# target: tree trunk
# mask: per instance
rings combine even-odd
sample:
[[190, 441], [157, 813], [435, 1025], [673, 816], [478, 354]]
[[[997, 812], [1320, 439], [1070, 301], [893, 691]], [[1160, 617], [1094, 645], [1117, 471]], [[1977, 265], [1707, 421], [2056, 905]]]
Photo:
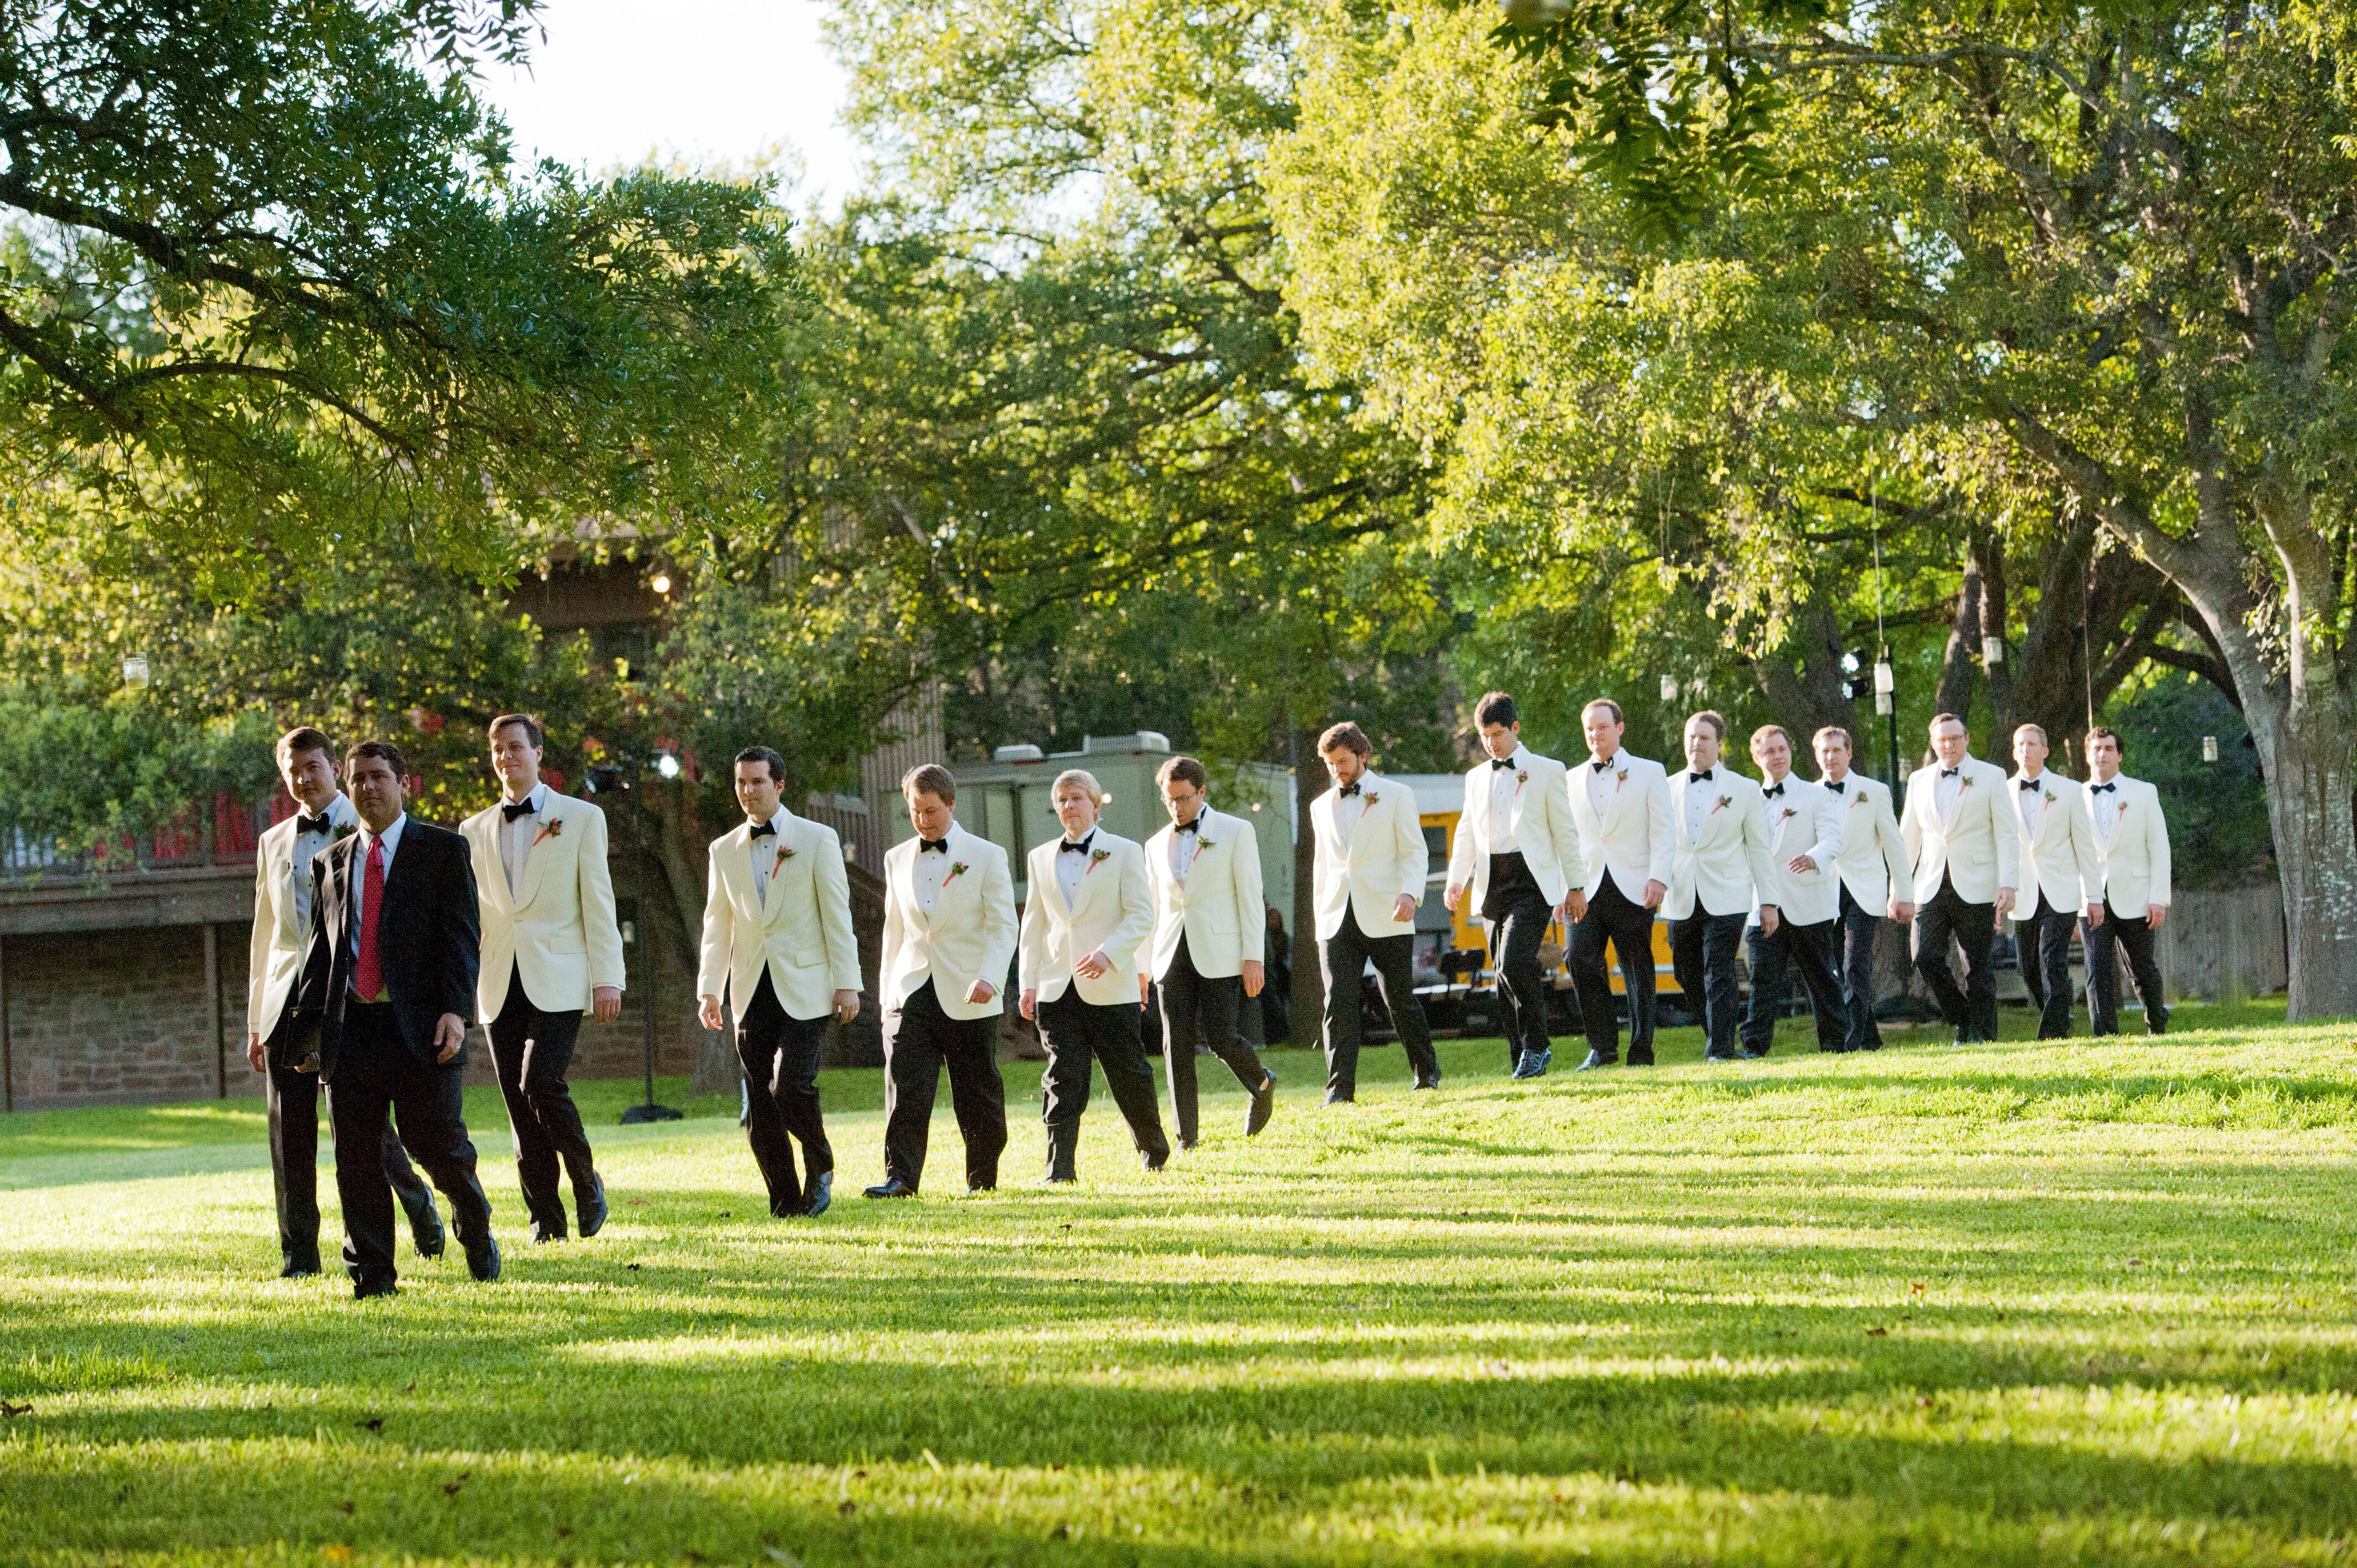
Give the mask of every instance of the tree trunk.
[[1798, 614], [1789, 646], [1798, 653], [1797, 661], [1780, 653], [1760, 658], [1753, 666], [1754, 675], [1772, 712], [1782, 715], [1791, 727], [1797, 768], [1808, 769], [1812, 738], [1818, 729], [1830, 725], [1841, 727], [1852, 735], [1856, 766], [1868, 769], [1871, 736], [1860, 734], [1854, 700], [1845, 694], [1841, 658], [1845, 649], [1840, 618], [1822, 596], [1813, 596]]
[[[697, 842], [685, 799], [686, 786], [640, 782], [655, 842], [653, 848], [670, 903], [670, 918], [658, 922], [687, 975], [694, 976], [700, 964], [701, 926], [705, 892], [705, 845]], [[695, 1094], [730, 1094], [737, 1090], [742, 1074], [726, 1031], [700, 1030], [694, 1060], [692, 1091]], [[694, 1008], [691, 997], [680, 1004]]]
[[1291, 730], [1288, 744], [1294, 776], [1292, 854], [1294, 875], [1291, 919], [1292, 971], [1291, 1045], [1322, 1047], [1324, 990], [1316, 930], [1315, 878], [1315, 840], [1310, 829], [1309, 805], [1324, 775], [1317, 770], [1314, 736], [1303, 731]]
[[2357, 1016], [2357, 694], [2343, 687], [2304, 714], [2276, 696], [2262, 716], [2244, 690], [2244, 711], [2258, 717], [2254, 735], [2266, 768], [2266, 791], [2287, 918], [2289, 981], [2287, 1015], [2291, 1021]]
[[[1982, 635], [1984, 584], [1977, 552], [1968, 551], [1950, 635], [1943, 655], [1941, 676], [1935, 693], [1934, 712], [1967, 715], [1978, 671], [1979, 640]], [[1918, 746], [1918, 766], [1931, 756], [1927, 746]]]

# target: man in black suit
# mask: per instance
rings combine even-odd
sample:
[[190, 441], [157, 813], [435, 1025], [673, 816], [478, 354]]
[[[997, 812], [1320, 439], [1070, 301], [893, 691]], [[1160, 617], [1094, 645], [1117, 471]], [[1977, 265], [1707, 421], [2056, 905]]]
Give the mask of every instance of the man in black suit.
[[362, 827], [314, 859], [313, 923], [301, 986], [302, 1012], [318, 1029], [319, 1072], [328, 1091], [346, 1239], [344, 1259], [359, 1299], [394, 1293], [394, 1204], [379, 1155], [389, 1115], [396, 1119], [403, 1142], [450, 1202], [452, 1226], [476, 1280], [497, 1279], [500, 1262], [462, 1112], [460, 1072], [480, 952], [478, 895], [466, 843], [457, 833], [408, 818], [404, 809], [404, 758], [390, 742], [368, 741], [350, 748], [345, 779]]

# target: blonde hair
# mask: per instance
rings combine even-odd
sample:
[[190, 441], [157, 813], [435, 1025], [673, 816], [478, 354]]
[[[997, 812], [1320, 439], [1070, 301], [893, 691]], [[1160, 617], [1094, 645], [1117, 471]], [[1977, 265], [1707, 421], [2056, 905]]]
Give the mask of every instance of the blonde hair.
[[1050, 795], [1051, 801], [1060, 795], [1068, 785], [1077, 784], [1085, 789], [1092, 802], [1102, 804], [1104, 799], [1104, 792], [1100, 783], [1093, 774], [1082, 768], [1069, 768], [1059, 774], [1052, 782]]

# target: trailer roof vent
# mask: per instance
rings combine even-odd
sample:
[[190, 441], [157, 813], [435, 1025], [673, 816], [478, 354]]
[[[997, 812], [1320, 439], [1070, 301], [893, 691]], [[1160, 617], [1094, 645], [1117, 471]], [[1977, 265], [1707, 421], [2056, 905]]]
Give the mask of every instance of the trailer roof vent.
[[1024, 743], [996, 746], [993, 754], [993, 761], [1000, 763], [1035, 762], [1043, 760], [1045, 755], [1038, 744]]
[[1166, 734], [1149, 730], [1142, 730], [1131, 734], [1108, 736], [1084, 736], [1082, 754], [1118, 753], [1168, 753], [1172, 748]]

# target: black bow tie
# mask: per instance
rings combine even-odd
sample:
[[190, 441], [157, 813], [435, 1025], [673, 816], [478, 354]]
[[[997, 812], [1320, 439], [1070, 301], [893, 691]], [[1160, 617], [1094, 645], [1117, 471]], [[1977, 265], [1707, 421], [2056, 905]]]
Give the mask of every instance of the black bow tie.
[[2117, 784], [2114, 781], [2095, 785], [2092, 787], [2092, 792], [2098, 793], [2110, 792], [2115, 790]]
[[1093, 832], [1077, 843], [1066, 840], [1060, 843], [1059, 854], [1070, 853], [1082, 854], [1086, 852], [1093, 837]]
[[1939, 776], [1943, 779], [1958, 776], [1962, 768], [1944, 768], [1941, 769]]
[[766, 822], [751, 826], [748, 837], [755, 839], [766, 836], [776, 836], [778, 831], [774, 822]]
[[332, 824], [330, 816], [324, 812], [317, 816], [297, 815], [296, 821], [298, 835], [310, 834], [324, 834], [330, 831]]
[[535, 813], [536, 807], [532, 798], [528, 797], [523, 800], [512, 803], [501, 802], [504, 822], [511, 822], [520, 817]]
[[936, 839], [920, 837], [920, 854], [937, 852], [946, 854], [947, 846], [949, 842], [946, 837]]
[[1822, 787], [1836, 793], [1845, 793], [1846, 781], [1836, 781], [1829, 780], [1824, 782]]
[[2021, 790], [2028, 791], [2039, 789], [2040, 786], [2037, 780], [2023, 779], [2018, 781], [2018, 788]]
[[1600, 773], [1609, 769], [1612, 767], [1615, 759], [1608, 758], [1601, 760], [1596, 760], [1591, 763], [1592, 769], [1596, 772]]
[[1196, 818], [1184, 823], [1177, 824], [1175, 831], [1178, 832], [1192, 833], [1199, 833], [1201, 818], [1200, 812]]
[[1357, 783], [1339, 787], [1338, 793], [1339, 798], [1347, 798], [1361, 794], [1362, 786]]
[[1784, 785], [1781, 782], [1763, 790], [1763, 798], [1770, 799], [1779, 799], [1784, 794]]
[[1696, 781], [1707, 782], [1713, 780], [1715, 769], [1706, 768], [1699, 770], [1690, 770], [1692, 778]]
[[1512, 768], [1513, 765], [1512, 757], [1509, 757], [1505, 758], [1491, 758], [1491, 765], [1495, 771], [1501, 771]]

